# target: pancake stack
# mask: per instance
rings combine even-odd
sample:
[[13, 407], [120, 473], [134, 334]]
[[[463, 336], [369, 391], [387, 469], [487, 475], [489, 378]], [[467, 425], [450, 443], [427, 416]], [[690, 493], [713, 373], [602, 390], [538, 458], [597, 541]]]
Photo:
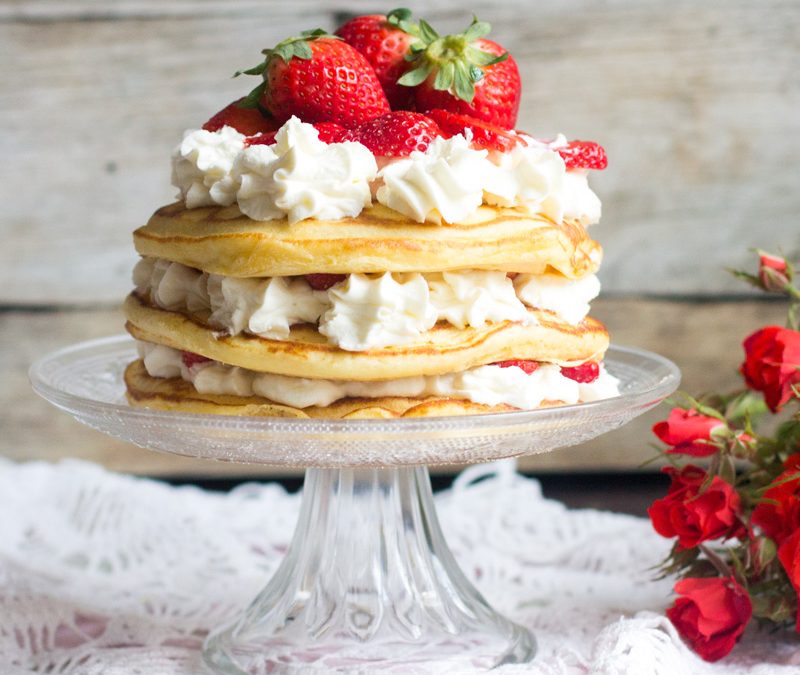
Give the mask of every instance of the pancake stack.
[[[125, 300], [126, 328], [139, 344], [140, 357], [126, 369], [127, 395], [131, 405], [186, 412], [305, 418], [395, 418], [499, 412], [581, 402], [617, 394], [616, 382], [601, 365], [609, 340], [604, 325], [584, 314], [600, 287], [595, 278], [602, 251], [585, 229], [596, 217], [568, 208], [555, 211], [540, 199], [539, 209], [485, 192], [480, 205], [450, 222], [434, 207], [421, 217], [385, 195], [391, 186], [386, 166], [414, 160], [417, 171], [434, 151], [446, 158], [469, 143], [473, 158], [503, 166], [512, 153], [476, 145], [477, 132], [468, 127], [454, 137], [432, 123], [440, 137], [407, 153], [382, 153], [353, 126], [336, 138], [322, 141], [330, 129], [293, 118], [253, 134], [232, 123], [187, 134], [174, 166], [181, 200], [159, 209], [133, 239], [141, 259], [134, 271], [135, 290]], [[365, 161], [364, 204], [338, 214], [312, 200], [303, 218], [272, 195], [268, 216], [254, 217], [245, 194], [254, 158], [262, 157], [258, 177], [267, 176], [273, 194], [280, 183], [274, 162], [294, 161], [313, 145], [320, 152], [350, 153]], [[215, 172], [196, 150], [186, 152], [186, 137], [219, 144], [226, 134], [236, 139], [225, 169]], [[585, 181], [586, 168], [570, 168], [558, 151], [564, 142], [545, 144], [512, 132], [513, 147], [530, 145], [565, 177], [572, 171]], [[304, 180], [328, 181], [326, 191], [338, 189], [327, 172]], [[343, 190], [362, 180], [349, 177]], [[195, 173], [186, 180], [187, 160]]]

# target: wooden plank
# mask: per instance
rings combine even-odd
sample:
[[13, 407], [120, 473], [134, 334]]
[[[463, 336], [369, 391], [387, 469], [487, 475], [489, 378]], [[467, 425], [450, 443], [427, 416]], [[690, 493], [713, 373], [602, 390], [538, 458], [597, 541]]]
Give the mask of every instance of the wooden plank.
[[[72, 342], [121, 332], [122, 318], [117, 310], [53, 312], [7, 311], [0, 314], [0, 377], [5, 386], [0, 391], [0, 455], [22, 461], [35, 459], [50, 461], [71, 457], [93, 460], [113, 469], [149, 475], [218, 476], [259, 476], [280, 473], [269, 469], [195, 460], [146, 451], [108, 438], [81, 425], [37, 397], [30, 388], [26, 375], [29, 364], [39, 355]], [[782, 306], [768, 302], [723, 302], [701, 303], [669, 301], [605, 299], [596, 303], [596, 315], [607, 322], [614, 342], [653, 350], [675, 360], [684, 372], [684, 389], [693, 393], [716, 388], [734, 388], [740, 382], [736, 370], [742, 357], [740, 343], [745, 335], [763, 324], [782, 322]], [[667, 412], [662, 408], [618, 430], [582, 446], [520, 460], [523, 468], [534, 471], [607, 470], [633, 470], [652, 456], [650, 427]]]
[[[747, 263], [747, 247], [781, 248], [788, 254], [800, 254], [796, 216], [800, 203], [795, 184], [800, 164], [800, 48], [797, 3], [777, 0], [709, 2], [639, 0], [538, 2], [534, 21], [522, 0], [501, 4], [475, 3], [474, 8], [494, 24], [495, 34], [520, 62], [525, 87], [519, 126], [544, 137], [558, 132], [601, 140], [611, 153], [611, 168], [594, 182], [605, 203], [605, 220], [595, 232], [608, 251], [603, 274], [606, 292], [659, 294], [736, 292], [740, 287], [720, 269]], [[0, 60], [0, 140], [4, 246], [0, 252], [0, 302], [44, 304], [114, 302], [125, 292], [134, 258], [129, 233], [174, 194], [169, 184], [169, 154], [184, 128], [195, 126], [250, 85], [228, 77], [232, 71], [257, 60], [259, 49], [312, 24], [334, 25], [334, 7], [321, 1], [292, 3], [129, 0], [119, 3], [1, 0], [0, 41], [6, 58]], [[429, 14], [445, 30], [455, 29], [468, 18], [460, 3], [448, 0]], [[354, 1], [347, 6], [356, 12], [369, 10], [374, 3]], [[411, 2], [412, 8], [427, 10], [425, 3]]]

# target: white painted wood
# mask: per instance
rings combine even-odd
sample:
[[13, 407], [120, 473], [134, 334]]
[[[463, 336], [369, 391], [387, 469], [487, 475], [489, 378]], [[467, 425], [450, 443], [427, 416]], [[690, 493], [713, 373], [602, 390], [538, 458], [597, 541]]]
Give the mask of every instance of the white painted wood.
[[[798, 179], [800, 175], [800, 14], [796, 0], [733, 0], [710, 2], [647, 0], [541, 0], [535, 4], [515, 2], [473, 4], [474, 9], [494, 24], [494, 35], [519, 61], [525, 86], [519, 126], [542, 137], [561, 131], [573, 137], [598, 139], [608, 148], [612, 166], [594, 182], [605, 204], [604, 220], [594, 233], [606, 246], [605, 292], [672, 294], [717, 293], [741, 290], [722, 268], [747, 264], [747, 247], [783, 248], [786, 253], [800, 254]], [[0, 197], [4, 208], [0, 217], [0, 303], [114, 303], [128, 290], [128, 271], [134, 261], [129, 232], [174, 193], [169, 184], [169, 154], [184, 128], [197, 125], [251, 85], [228, 77], [236, 68], [257, 62], [260, 49], [302, 29], [319, 25], [331, 28], [338, 5], [322, 2], [171, 0], [92, 1], [0, 0]], [[459, 1], [446, 0], [429, 16], [445, 30], [455, 29], [469, 20]], [[371, 11], [374, 2], [347, 2], [353, 12]]]

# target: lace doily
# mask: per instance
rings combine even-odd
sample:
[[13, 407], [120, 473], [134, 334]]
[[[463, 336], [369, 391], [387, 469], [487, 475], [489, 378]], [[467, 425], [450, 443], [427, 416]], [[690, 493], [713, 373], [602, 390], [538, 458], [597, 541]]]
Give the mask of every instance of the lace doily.
[[[275, 570], [291, 536], [300, 500], [276, 485], [246, 484], [224, 495], [111, 473], [85, 462], [14, 464], [0, 459], [0, 672], [6, 675], [28, 672], [91, 675], [153, 674], [167, 675], [203, 673], [198, 653], [205, 633], [245, 607]], [[496, 672], [550, 675], [593, 673], [651, 675], [746, 673], [750, 675], [800, 674], [800, 640], [793, 635], [752, 631], [723, 663], [708, 665], [687, 650], [661, 612], [668, 603], [672, 581], [652, 581], [652, 567], [662, 559], [670, 543], [654, 533], [646, 519], [591, 510], [567, 510], [562, 504], [542, 498], [538, 483], [515, 473], [510, 462], [467, 469], [449, 491], [437, 495], [437, 508], [448, 541], [463, 570], [495, 608], [534, 631], [540, 650], [532, 664], [504, 667]]]

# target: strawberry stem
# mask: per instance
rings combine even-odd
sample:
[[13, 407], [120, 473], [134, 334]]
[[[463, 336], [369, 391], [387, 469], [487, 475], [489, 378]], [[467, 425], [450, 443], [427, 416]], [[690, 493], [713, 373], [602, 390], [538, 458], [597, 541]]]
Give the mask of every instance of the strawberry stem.
[[[410, 53], [404, 58], [413, 65], [398, 81], [400, 85], [412, 87], [417, 86], [427, 79], [431, 74], [435, 73], [433, 89], [447, 92], [471, 104], [475, 94], [475, 84], [484, 77], [484, 68], [508, 59], [508, 52], [498, 55], [477, 48], [473, 43], [488, 34], [491, 28], [490, 23], [479, 21], [474, 15], [472, 22], [464, 32], [441, 37], [423, 18], [415, 26], [416, 32], [406, 31], [419, 37], [419, 43], [412, 45]], [[401, 23], [409, 24], [407, 20]]]

